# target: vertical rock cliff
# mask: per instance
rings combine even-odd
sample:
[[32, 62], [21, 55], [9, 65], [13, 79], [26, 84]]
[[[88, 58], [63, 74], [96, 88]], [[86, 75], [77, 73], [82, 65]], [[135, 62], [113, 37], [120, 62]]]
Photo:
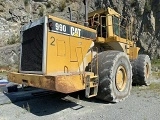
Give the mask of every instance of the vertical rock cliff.
[[[22, 25], [27, 24], [30, 20], [34, 20], [47, 14], [54, 15], [64, 19], [69, 20], [69, 14], [68, 7], [71, 7], [73, 14], [73, 19], [77, 21], [81, 25], [84, 21], [84, 5], [82, 0], [0, 0], [0, 56], [1, 54], [0, 61], [0, 66], [17, 64], [20, 50], [19, 49], [19, 35], [19, 31]], [[141, 48], [140, 52], [149, 54], [151, 58], [160, 58], [160, 4], [160, 0], [104, 0], [88, 0], [89, 4], [88, 8], [89, 12], [108, 6], [115, 9], [118, 12], [124, 16], [127, 16], [133, 23], [133, 37], [137, 39], [137, 45]]]

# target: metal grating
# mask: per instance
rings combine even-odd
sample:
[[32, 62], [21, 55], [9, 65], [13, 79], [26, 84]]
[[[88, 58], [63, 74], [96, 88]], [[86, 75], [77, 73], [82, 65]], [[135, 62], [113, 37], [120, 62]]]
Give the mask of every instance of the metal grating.
[[23, 32], [22, 50], [21, 57], [21, 71], [26, 71], [41, 72], [42, 70], [42, 66], [43, 50], [43, 24], [36, 26], [26, 30], [26, 31]]

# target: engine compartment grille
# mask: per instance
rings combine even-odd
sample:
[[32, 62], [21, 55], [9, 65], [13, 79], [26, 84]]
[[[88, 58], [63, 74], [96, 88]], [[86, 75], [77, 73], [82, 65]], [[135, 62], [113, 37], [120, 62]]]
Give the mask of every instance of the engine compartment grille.
[[43, 31], [44, 27], [43, 26], [45, 25], [41, 24], [31, 28], [24, 31], [23, 30], [22, 40], [22, 44], [21, 61], [21, 71], [29, 71], [42, 72], [43, 50]]

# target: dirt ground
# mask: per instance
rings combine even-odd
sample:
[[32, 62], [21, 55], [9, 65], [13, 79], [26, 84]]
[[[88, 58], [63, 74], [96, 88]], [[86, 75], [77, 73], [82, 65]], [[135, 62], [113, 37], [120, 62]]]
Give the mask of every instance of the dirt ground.
[[[160, 82], [154, 82], [148, 87], [145, 86], [141, 87], [135, 86], [132, 88], [131, 95], [125, 100], [121, 102], [115, 104], [102, 101], [95, 98], [92, 98], [88, 99], [84, 97], [84, 92], [82, 91], [70, 94], [67, 95], [53, 92], [45, 93], [47, 92], [39, 92], [32, 94], [32, 97], [26, 93], [30, 92], [28, 91], [23, 91], [18, 93], [19, 95], [17, 96], [24, 96], [20, 99], [16, 101], [10, 95], [6, 94], [7, 98], [12, 100], [0, 105], [0, 120], [159, 120], [160, 118], [159, 112], [160, 110]], [[4, 95], [1, 91], [0, 95], [0, 99]]]

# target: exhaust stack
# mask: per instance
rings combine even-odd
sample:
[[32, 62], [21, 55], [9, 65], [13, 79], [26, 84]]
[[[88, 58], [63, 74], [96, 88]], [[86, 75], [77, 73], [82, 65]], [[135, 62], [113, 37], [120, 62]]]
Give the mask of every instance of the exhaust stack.
[[83, 2], [85, 6], [85, 21], [84, 26], [88, 26], [88, 8], [87, 10], [88, 4], [88, 0], [83, 0]]
[[72, 21], [72, 12], [69, 6], [68, 8], [70, 16], [70, 21]]

